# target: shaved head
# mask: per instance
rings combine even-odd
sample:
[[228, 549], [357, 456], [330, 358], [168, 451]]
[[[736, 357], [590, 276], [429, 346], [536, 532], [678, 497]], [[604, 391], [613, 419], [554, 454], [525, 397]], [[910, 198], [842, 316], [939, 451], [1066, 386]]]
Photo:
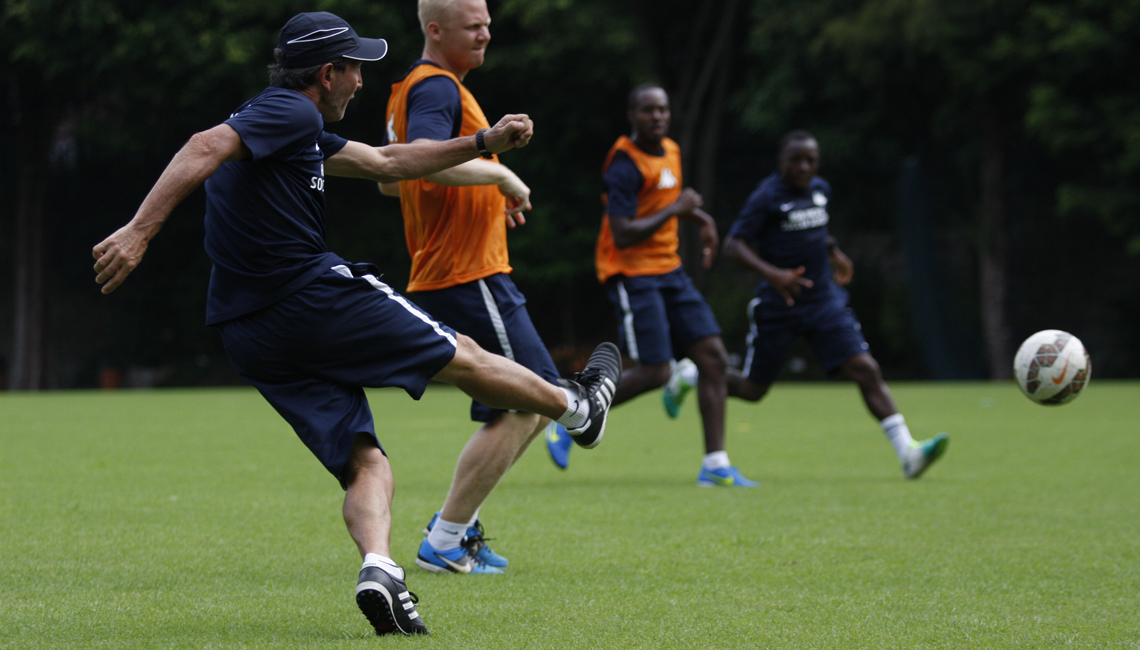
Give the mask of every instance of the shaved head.
[[426, 33], [427, 25], [431, 22], [441, 22], [446, 12], [455, 2], [455, 0], [419, 0], [418, 5], [418, 15], [422, 30]]

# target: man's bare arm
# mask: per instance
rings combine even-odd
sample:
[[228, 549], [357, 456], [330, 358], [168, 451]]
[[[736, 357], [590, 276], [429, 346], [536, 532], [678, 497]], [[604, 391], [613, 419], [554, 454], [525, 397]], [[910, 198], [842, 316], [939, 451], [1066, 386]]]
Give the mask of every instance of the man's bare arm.
[[[331, 175], [371, 179], [381, 183], [420, 178], [480, 157], [475, 136], [467, 136], [441, 142], [418, 142], [410, 144], [393, 144], [382, 147], [374, 147], [351, 141], [340, 151], [326, 160], [325, 171]], [[484, 144], [490, 152], [499, 153], [528, 144], [533, 132], [533, 123], [525, 114], [506, 116], [484, 134]]]
[[159, 231], [172, 210], [189, 194], [213, 174], [222, 163], [251, 157], [251, 153], [243, 144], [237, 132], [227, 124], [222, 124], [194, 135], [173, 158], [146, 197], [131, 221], [94, 247], [92, 253], [95, 260], [96, 283], [103, 284], [102, 293], [106, 294], [115, 290], [140, 263], [150, 241]]

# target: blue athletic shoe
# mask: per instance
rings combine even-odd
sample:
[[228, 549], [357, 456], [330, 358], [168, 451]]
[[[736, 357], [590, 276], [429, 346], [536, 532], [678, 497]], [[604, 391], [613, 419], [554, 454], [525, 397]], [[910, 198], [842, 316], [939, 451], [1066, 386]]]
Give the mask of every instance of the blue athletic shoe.
[[742, 476], [737, 467], [733, 466], [728, 468], [722, 468], [711, 470], [702, 468], [698, 476], [697, 485], [703, 487], [711, 487], [715, 486], [724, 487], [757, 487], [761, 483], [752, 481]]
[[[484, 530], [481, 522], [477, 518], [474, 525], [468, 528], [460, 545], [471, 555], [481, 562], [491, 567], [507, 567], [510, 563], [506, 558], [497, 554], [486, 545], [487, 539], [484, 535]], [[423, 531], [424, 536], [428, 535], [441, 514], [437, 511]]]
[[559, 468], [564, 470], [568, 467], [570, 451], [573, 445], [573, 441], [567, 432], [564, 426], [552, 421], [545, 430], [545, 438], [548, 450], [552, 460]]
[[417, 555], [416, 564], [422, 568], [430, 571], [443, 573], [484, 574], [503, 574], [502, 570], [488, 565], [471, 555], [465, 547], [461, 546], [452, 549], [441, 551], [434, 549], [426, 538], [422, 542]]

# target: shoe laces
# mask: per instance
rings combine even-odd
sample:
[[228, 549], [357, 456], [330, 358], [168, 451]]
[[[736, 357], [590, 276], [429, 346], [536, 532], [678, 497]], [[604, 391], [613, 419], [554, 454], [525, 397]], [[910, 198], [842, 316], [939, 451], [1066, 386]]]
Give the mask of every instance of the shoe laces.
[[461, 544], [473, 558], [492, 538], [485, 537], [483, 525], [478, 519], [471, 527], [479, 531], [473, 535], [467, 535]]
[[414, 604], [418, 604], [419, 600], [418, 595], [414, 592], [409, 591], [411, 590], [406, 590], [409, 595], [409, 600]]
[[591, 392], [595, 385], [601, 381], [602, 377], [601, 371], [597, 368], [587, 368], [582, 371], [574, 375], [574, 380]]

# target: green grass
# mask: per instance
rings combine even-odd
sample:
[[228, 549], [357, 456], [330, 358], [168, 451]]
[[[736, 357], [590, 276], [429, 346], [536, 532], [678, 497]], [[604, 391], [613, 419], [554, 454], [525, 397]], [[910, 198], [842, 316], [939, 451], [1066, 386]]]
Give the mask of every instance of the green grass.
[[442, 502], [459, 449], [471, 431], [465, 398], [455, 390], [433, 387], [420, 404], [391, 389], [369, 393], [397, 477], [393, 547], [433, 635], [424, 639], [375, 638], [351, 598], [359, 559], [338, 515], [342, 491], [252, 389], [48, 393], [0, 396], [0, 648], [497, 648], [1140, 648], [1140, 383], [1095, 382], [1072, 405], [1050, 408], [1033, 405], [1011, 384], [895, 384], [892, 388], [917, 438], [945, 430], [952, 435], [948, 455], [919, 481], [904, 480], [891, 450], [850, 384], [780, 384], [762, 404], [729, 404], [729, 449], [735, 463], [764, 486], [754, 490], [700, 489], [694, 486], [701, 449], [693, 404], [675, 421], [667, 420], [654, 393], [613, 412], [604, 443], [594, 451], [574, 450], [570, 471], [558, 472], [538, 443], [509, 474], [481, 512], [494, 548], [513, 562], [504, 576], [437, 576], [412, 565], [422, 526]]

